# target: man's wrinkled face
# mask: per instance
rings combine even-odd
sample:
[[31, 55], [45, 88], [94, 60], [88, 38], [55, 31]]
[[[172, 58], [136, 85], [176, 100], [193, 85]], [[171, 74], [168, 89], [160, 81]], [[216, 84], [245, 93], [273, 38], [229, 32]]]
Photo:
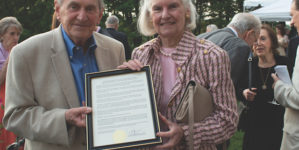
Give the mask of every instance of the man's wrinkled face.
[[57, 16], [61, 23], [64, 29], [68, 35], [76, 45], [80, 45], [83, 42], [87, 41], [87, 39], [91, 37], [96, 25], [100, 22], [102, 15], [102, 11], [100, 10], [99, 5], [97, 0], [63, 0], [62, 4], [60, 6], [59, 4], [55, 4], [55, 9], [57, 13]]

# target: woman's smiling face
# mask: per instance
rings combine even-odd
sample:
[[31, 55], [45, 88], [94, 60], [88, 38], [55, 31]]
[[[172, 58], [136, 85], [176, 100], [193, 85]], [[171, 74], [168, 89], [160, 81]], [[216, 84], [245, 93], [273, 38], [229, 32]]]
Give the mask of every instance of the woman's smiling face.
[[256, 55], [259, 56], [264, 56], [268, 54], [272, 54], [271, 45], [272, 45], [271, 40], [267, 31], [268, 30], [262, 29], [261, 29], [259, 38], [258, 39], [256, 43], [255, 43], [253, 48]]
[[189, 13], [185, 8], [181, 0], [152, 0], [151, 11], [152, 22], [156, 32], [162, 37], [173, 37], [184, 32], [185, 28], [186, 19], [186, 15], [187, 15], [191, 16], [187, 13]]

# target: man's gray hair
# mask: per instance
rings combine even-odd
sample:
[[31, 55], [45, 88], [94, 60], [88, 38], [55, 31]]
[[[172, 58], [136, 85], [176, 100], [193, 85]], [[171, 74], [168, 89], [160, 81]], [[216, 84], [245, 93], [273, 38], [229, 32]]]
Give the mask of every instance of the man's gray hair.
[[211, 32], [212, 31], [217, 30], [218, 29], [217, 25], [213, 24], [209, 24], [209, 26], [208, 24], [206, 28], [209, 28]]
[[119, 24], [119, 20], [117, 16], [113, 15], [109, 16], [106, 20], [105, 24], [108, 25], [109, 24], [114, 25], [118, 25]]
[[[97, 0], [99, 5], [100, 10], [104, 10], [105, 8], [104, 0]], [[61, 5], [62, 4], [64, 0], [57, 0], [58, 4]]]
[[259, 32], [261, 28], [261, 22], [259, 18], [249, 13], [239, 13], [235, 15], [231, 21], [227, 26], [230, 27], [236, 28], [238, 30], [239, 34], [243, 34], [247, 31], [253, 29], [256, 33], [260, 33]]
[[[142, 34], [146, 36], [151, 36], [155, 34], [156, 32], [154, 28], [153, 23], [151, 19], [152, 17], [150, 16], [152, 0], [140, 0], [140, 13], [138, 18], [137, 27], [138, 31]], [[186, 18], [186, 22], [185, 27], [187, 30], [192, 30], [196, 28], [196, 24], [197, 14], [195, 6], [192, 1], [193, 0], [181, 0], [185, 8], [189, 10], [190, 12], [190, 17], [188, 18]], [[162, 1], [164, 0], [160, 0]]]
[[8, 28], [11, 27], [16, 27], [18, 31], [19, 30], [21, 33], [23, 29], [21, 23], [16, 19], [18, 18], [12, 17], [5, 17], [1, 19], [0, 22], [0, 42], [2, 42], [2, 40], [1, 40], [3, 35], [6, 33]]

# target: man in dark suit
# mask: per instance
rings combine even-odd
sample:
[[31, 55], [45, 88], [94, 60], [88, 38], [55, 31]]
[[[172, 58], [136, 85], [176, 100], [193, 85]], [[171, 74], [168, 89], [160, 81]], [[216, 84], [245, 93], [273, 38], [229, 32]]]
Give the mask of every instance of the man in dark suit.
[[98, 29], [96, 31], [99, 33], [107, 36], [113, 38], [113, 37], [106, 29], [102, 28], [99, 26], [95, 27]]
[[[237, 13], [233, 18], [229, 24], [225, 28], [206, 33], [198, 35], [198, 38], [203, 38], [211, 41], [223, 49], [228, 53], [231, 63], [231, 77], [237, 94], [238, 87], [241, 80], [241, 72], [248, 70], [248, 58], [251, 51], [252, 46], [258, 39], [261, 27], [261, 23], [260, 19], [248, 13]], [[217, 147], [217, 150], [223, 150], [222, 145]], [[229, 145], [229, 139], [226, 143]], [[238, 98], [241, 95], [237, 95]]]
[[123, 44], [125, 49], [125, 53], [126, 59], [130, 59], [131, 57], [131, 51], [128, 43], [128, 39], [125, 33], [117, 31], [119, 26], [119, 19], [114, 15], [112, 15], [108, 17], [105, 23], [106, 27], [106, 31], [115, 39], [119, 41]]
[[235, 88], [237, 88], [240, 80], [241, 80], [241, 75], [240, 77], [241, 72], [245, 71], [245, 69], [248, 69], [248, 57], [251, 51], [251, 48], [254, 42], [256, 42], [259, 36], [261, 25], [261, 21], [256, 17], [251, 14], [247, 13], [237, 13], [233, 18], [231, 22], [225, 28], [217, 30], [212, 32], [201, 34], [197, 38], [203, 38], [211, 41], [222, 48], [222, 49], [226, 50], [230, 58], [231, 64], [231, 77], [233, 81]]
[[297, 36], [293, 37], [292, 39], [290, 39], [287, 50], [287, 56], [290, 58], [292, 67], [294, 67], [295, 62], [296, 58], [296, 55], [299, 42], [299, 36]]

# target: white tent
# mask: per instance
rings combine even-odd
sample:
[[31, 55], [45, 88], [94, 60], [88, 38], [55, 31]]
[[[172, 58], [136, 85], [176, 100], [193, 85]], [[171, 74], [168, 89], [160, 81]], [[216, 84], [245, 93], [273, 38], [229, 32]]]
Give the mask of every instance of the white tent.
[[244, 5], [243, 6], [247, 8], [259, 6], [257, 5], [266, 6], [267, 6], [277, 0], [245, 0], [244, 3]]
[[254, 11], [250, 12], [251, 13], [256, 16], [257, 16], [263, 21], [290, 21], [291, 19], [290, 12], [290, 8], [292, 0], [277, 0], [277, 1], [273, 3], [268, 5], [268, 6], [263, 7]]

